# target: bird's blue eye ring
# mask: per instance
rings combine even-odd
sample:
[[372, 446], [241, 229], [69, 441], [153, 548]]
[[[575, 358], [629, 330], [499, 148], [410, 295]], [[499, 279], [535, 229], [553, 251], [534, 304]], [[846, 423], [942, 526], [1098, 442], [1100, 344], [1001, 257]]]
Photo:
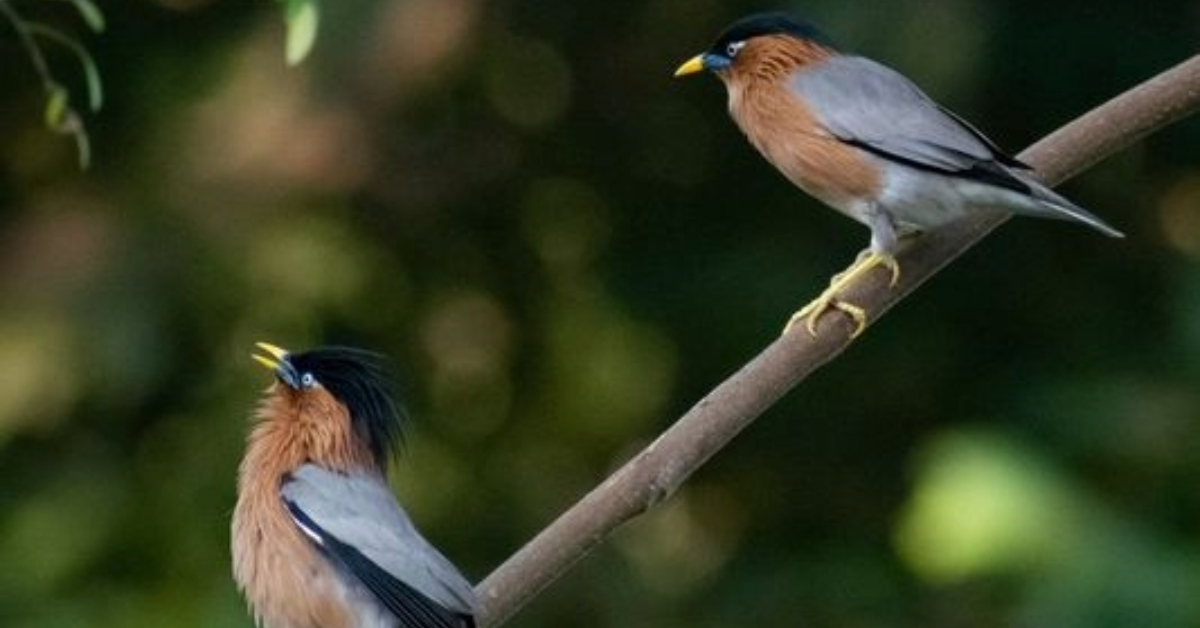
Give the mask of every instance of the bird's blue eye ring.
[[315, 378], [310, 371], [302, 374], [300, 382], [302, 387], [309, 388], [316, 384]]
[[745, 41], [737, 41], [728, 43], [725, 50], [727, 58], [733, 59], [745, 45]]

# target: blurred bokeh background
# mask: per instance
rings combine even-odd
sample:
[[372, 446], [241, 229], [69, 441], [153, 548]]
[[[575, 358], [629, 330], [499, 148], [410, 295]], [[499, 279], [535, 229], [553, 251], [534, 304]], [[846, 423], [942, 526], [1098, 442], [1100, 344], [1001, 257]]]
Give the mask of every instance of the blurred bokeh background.
[[[256, 339], [296, 348], [339, 341], [391, 354], [414, 424], [394, 484], [418, 523], [476, 581], [763, 346], [866, 243], [867, 231], [797, 193], [748, 146], [725, 114], [724, 92], [716, 79], [672, 80], [674, 66], [705, 47], [727, 21], [763, 6], [737, 0], [562, 1], [405, 0], [324, 2], [317, 48], [299, 68], [286, 68], [280, 7], [271, 1], [142, 0], [102, 3], [109, 29], [91, 36], [65, 3], [19, 0], [22, 11], [78, 33], [96, 58], [105, 83], [105, 109], [85, 118], [95, 153], [91, 170], [79, 171], [72, 142], [42, 127], [42, 87], [7, 25], [0, 22], [0, 572], [0, 625], [7, 627], [248, 627], [252, 624], [228, 574], [228, 524], [247, 415], [269, 378], [247, 356]], [[520, 627], [913, 626], [1200, 626], [1200, 120], [1189, 120], [1115, 156], [1064, 187], [1067, 194], [1129, 234], [1119, 242], [1064, 223], [1014, 220], [896, 309], [843, 356], [763, 416], [663, 508], [629, 525], [510, 622]], [[796, 7], [846, 47], [893, 64], [1014, 152], [1105, 99], [1195, 53], [1200, 36], [1200, 4], [1194, 0], [1019, 2], [987, 0], [810, 1]], [[51, 55], [54, 72], [75, 91], [83, 82], [70, 56]]]

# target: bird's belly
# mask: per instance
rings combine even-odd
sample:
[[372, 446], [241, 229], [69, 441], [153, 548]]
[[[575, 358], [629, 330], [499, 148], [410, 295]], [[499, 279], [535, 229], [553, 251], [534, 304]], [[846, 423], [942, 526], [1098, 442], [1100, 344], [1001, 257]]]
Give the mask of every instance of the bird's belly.
[[232, 534], [242, 542], [235, 542], [232, 548], [235, 578], [251, 605], [258, 625], [264, 628], [398, 628], [398, 620], [380, 604], [368, 590], [332, 564], [297, 531], [279, 506], [259, 507], [250, 500], [242, 499], [235, 510]]
[[921, 170], [900, 164], [887, 163], [884, 168], [883, 186], [876, 202], [879, 209], [891, 217], [894, 223], [903, 230], [929, 230], [962, 217], [991, 207], [1002, 208], [1013, 203], [1013, 197], [1019, 196], [1008, 190], [962, 178]]
[[304, 565], [296, 565], [294, 556], [282, 556], [273, 562], [278, 568], [259, 589], [257, 599], [252, 602], [262, 628], [395, 628], [399, 626], [397, 619], [378, 602], [370, 592], [326, 562], [315, 562]]

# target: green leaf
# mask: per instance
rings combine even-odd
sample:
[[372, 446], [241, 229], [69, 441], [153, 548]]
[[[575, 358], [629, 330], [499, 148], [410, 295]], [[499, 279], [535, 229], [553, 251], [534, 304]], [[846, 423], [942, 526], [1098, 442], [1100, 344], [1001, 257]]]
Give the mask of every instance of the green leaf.
[[65, 88], [57, 84], [52, 84], [48, 86], [48, 96], [46, 105], [43, 116], [45, 125], [53, 130], [57, 131], [63, 128], [68, 110], [69, 94]]
[[311, 51], [315, 43], [319, 22], [319, 15], [316, 0], [288, 0], [285, 15], [285, 19], [287, 27], [286, 58], [288, 65], [295, 66], [304, 60]]

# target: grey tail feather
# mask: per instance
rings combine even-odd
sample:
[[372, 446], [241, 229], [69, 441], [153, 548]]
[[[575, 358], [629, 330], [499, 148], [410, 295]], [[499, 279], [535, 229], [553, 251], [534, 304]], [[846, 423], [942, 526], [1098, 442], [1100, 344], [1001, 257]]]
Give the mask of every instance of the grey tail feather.
[[1077, 205], [1043, 185], [1024, 176], [1016, 175], [1030, 187], [1032, 197], [1039, 201], [1044, 211], [1030, 209], [1028, 213], [1041, 217], [1054, 218], [1082, 223], [1110, 237], [1123, 238], [1124, 234], [1111, 226], [1097, 216]]

